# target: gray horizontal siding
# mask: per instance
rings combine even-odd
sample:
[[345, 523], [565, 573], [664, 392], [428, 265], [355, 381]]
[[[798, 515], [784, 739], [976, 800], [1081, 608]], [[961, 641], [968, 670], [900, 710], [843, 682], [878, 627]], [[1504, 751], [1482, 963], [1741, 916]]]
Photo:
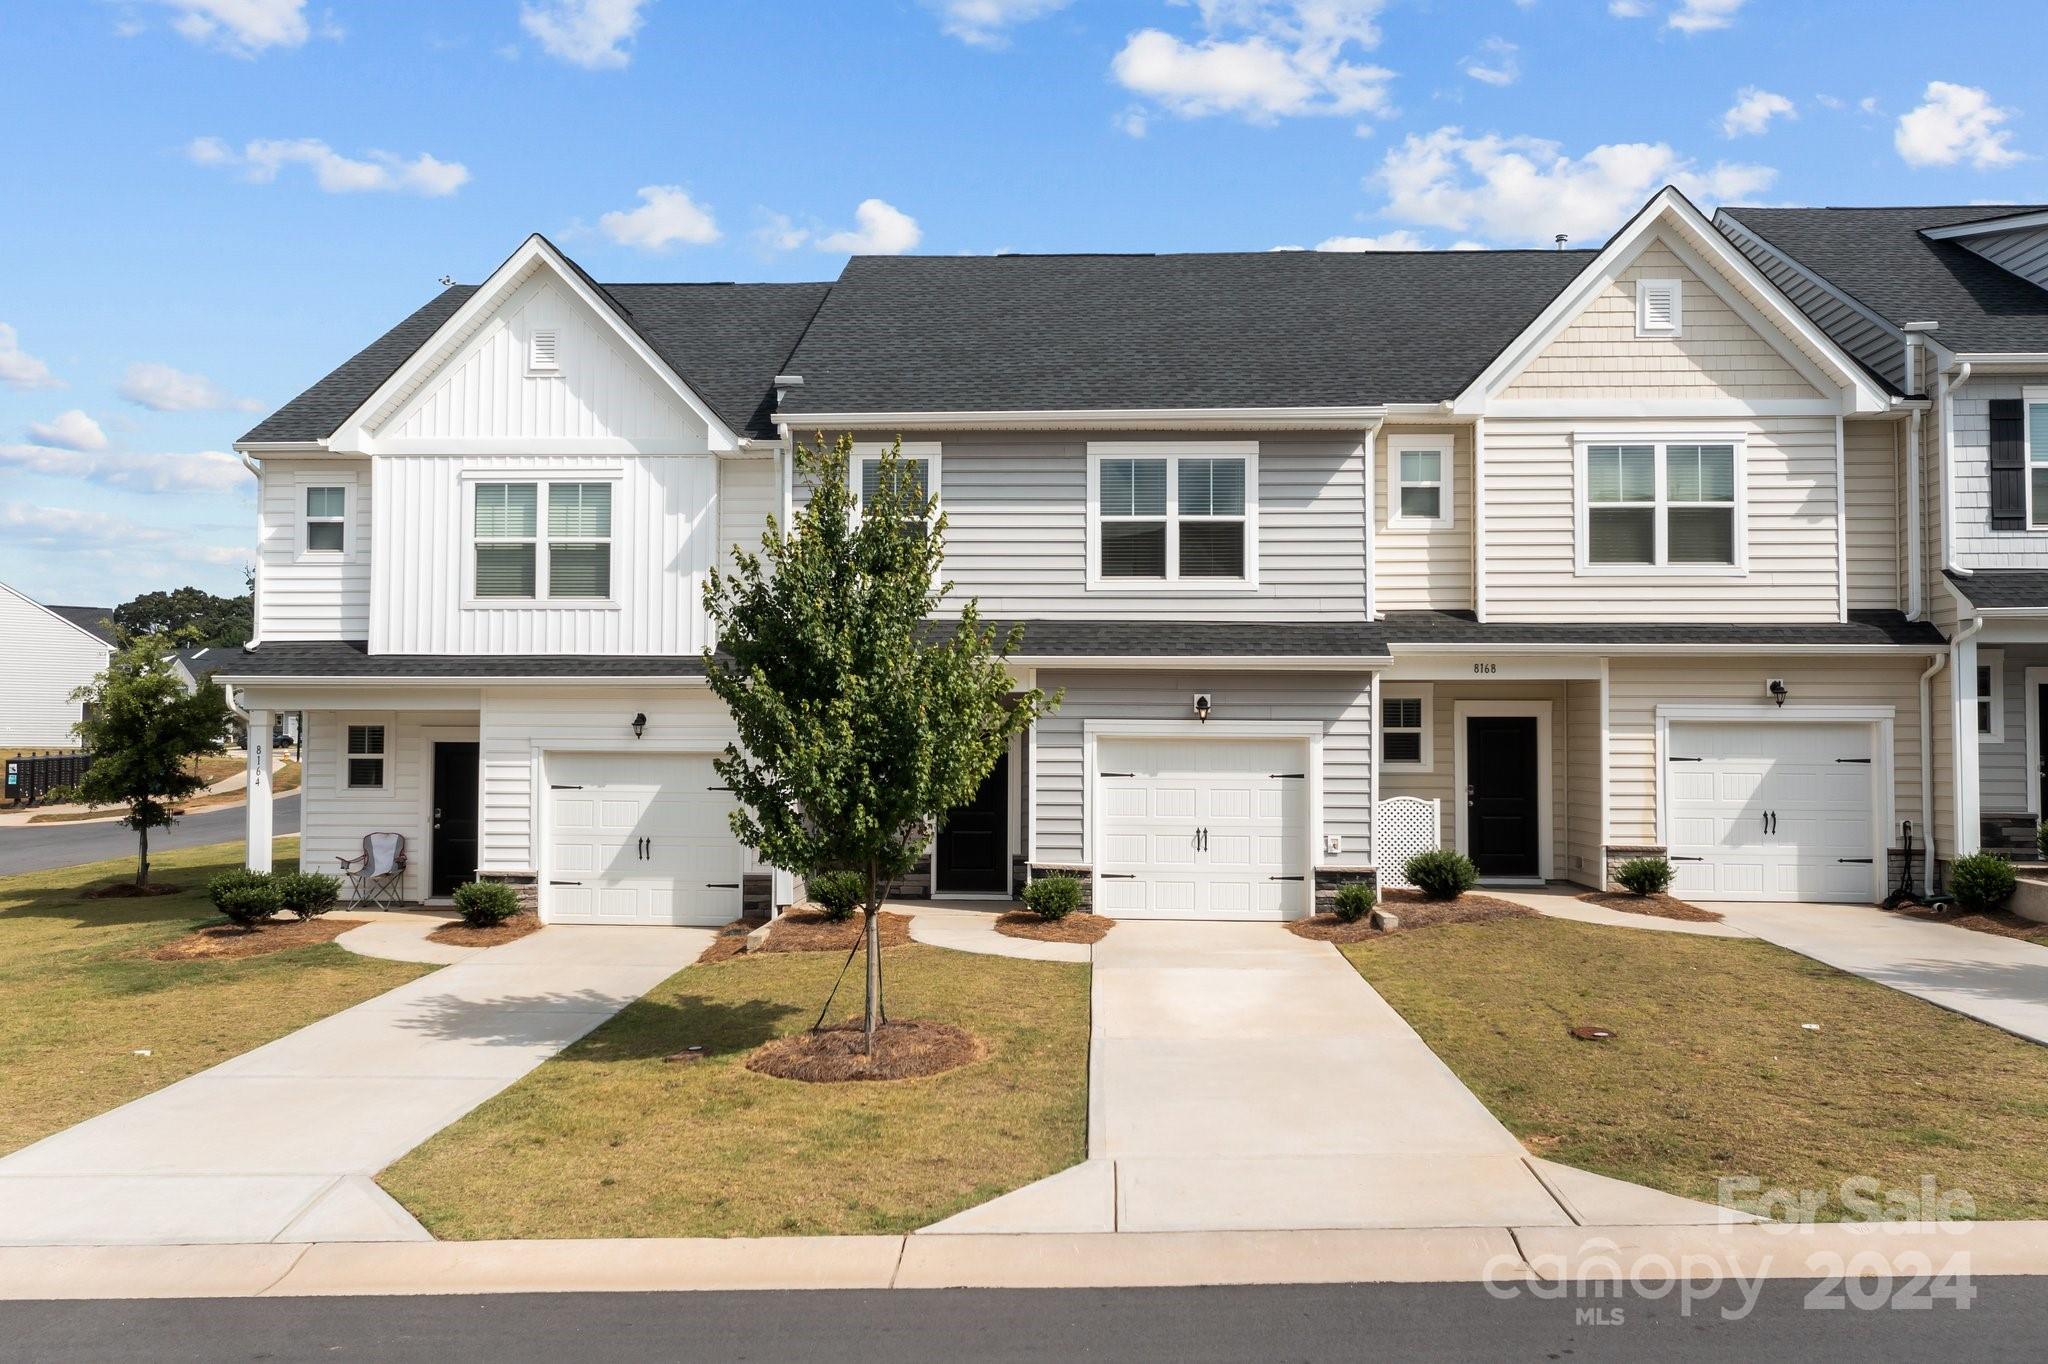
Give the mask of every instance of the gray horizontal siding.
[[1989, 403], [1996, 399], [2021, 399], [2027, 386], [2048, 386], [2048, 373], [2028, 377], [1972, 378], [1954, 397], [1952, 436], [1955, 465], [1955, 526], [1957, 558], [1963, 567], [1975, 569], [2048, 569], [2048, 531], [1993, 531], [1990, 520], [1989, 457]]
[[1043, 863], [1077, 863], [1085, 861], [1083, 739], [1086, 720], [1184, 720], [1192, 718], [1190, 703], [1194, 692], [1213, 693], [1216, 720], [1318, 722], [1324, 729], [1322, 788], [1324, 833], [1342, 836], [1343, 852], [1326, 860], [1351, 866], [1369, 859], [1371, 832], [1371, 720], [1368, 674], [1312, 673], [1247, 674], [1197, 670], [1164, 670], [1121, 672], [1039, 670], [1038, 685], [1048, 691], [1065, 689], [1061, 708], [1036, 726], [1033, 774], [1036, 791], [1036, 858]]

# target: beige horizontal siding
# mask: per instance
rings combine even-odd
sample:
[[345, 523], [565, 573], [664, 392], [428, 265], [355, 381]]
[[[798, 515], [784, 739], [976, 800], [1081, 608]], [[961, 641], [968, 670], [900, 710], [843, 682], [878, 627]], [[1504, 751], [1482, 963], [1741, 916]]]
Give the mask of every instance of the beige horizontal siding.
[[[1561, 872], [1568, 864], [1568, 813], [1571, 800], [1566, 781], [1570, 743], [1565, 682], [1519, 682], [1511, 683], [1434, 684], [1431, 723], [1433, 754], [1432, 770], [1425, 773], [1390, 765], [1380, 768], [1383, 797], [1409, 797], [1441, 801], [1441, 846], [1455, 847], [1457, 810], [1461, 794], [1456, 788], [1457, 702], [1466, 701], [1550, 703], [1551, 715], [1552, 773], [1552, 842], [1554, 859]], [[1402, 683], [1382, 681], [1383, 694], [1402, 692]]]
[[1568, 809], [1566, 813], [1567, 835], [1559, 855], [1559, 876], [1601, 888], [1604, 878], [1600, 751], [1600, 683], [1596, 680], [1575, 680], [1565, 684], [1566, 743], [1564, 747]]
[[[1419, 610], [1470, 610], [1473, 606], [1472, 551], [1473, 466], [1472, 427], [1390, 427], [1379, 442], [1374, 468], [1375, 566], [1375, 600], [1379, 612]], [[1388, 530], [1390, 507], [1388, 472], [1402, 436], [1443, 435], [1453, 436], [1452, 465], [1453, 524], [1449, 528], [1424, 530]]]
[[1898, 553], [1899, 485], [1897, 479], [1897, 444], [1900, 438], [1898, 422], [1887, 420], [1844, 423], [1847, 561], [1849, 604], [1854, 609], [1900, 609], [1902, 602]]

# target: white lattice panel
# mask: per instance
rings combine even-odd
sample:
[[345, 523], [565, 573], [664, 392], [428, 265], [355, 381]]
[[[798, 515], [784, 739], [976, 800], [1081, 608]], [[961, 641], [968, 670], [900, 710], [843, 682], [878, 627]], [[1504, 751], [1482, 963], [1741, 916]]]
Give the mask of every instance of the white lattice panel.
[[1382, 888], [1411, 888], [1402, 871], [1408, 860], [1419, 853], [1440, 848], [1441, 801], [1408, 797], [1394, 797], [1377, 803], [1374, 815], [1374, 861]]

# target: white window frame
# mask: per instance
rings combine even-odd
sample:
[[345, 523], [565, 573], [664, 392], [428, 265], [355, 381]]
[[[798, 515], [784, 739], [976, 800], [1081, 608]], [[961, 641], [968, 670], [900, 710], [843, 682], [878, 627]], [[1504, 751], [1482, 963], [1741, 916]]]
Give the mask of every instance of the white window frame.
[[[1378, 709], [1374, 717], [1376, 750], [1381, 768], [1392, 773], [1405, 774], [1428, 774], [1434, 771], [1433, 737], [1434, 733], [1434, 687], [1430, 684], [1410, 684], [1389, 682], [1382, 684]], [[1418, 700], [1421, 704], [1419, 759], [1414, 762], [1401, 762], [1386, 758], [1383, 739], [1387, 732], [1418, 732], [1406, 729], [1392, 730], [1385, 723], [1385, 707], [1388, 700]]]
[[[559, 328], [537, 328], [528, 334], [526, 373], [528, 377], [547, 378], [560, 378], [563, 372], [560, 363], [561, 332]], [[549, 338], [549, 357], [544, 363], [540, 355], [541, 341], [543, 337]]]
[[[1226, 594], [1259, 590], [1259, 443], [1255, 441], [1194, 441], [1089, 441], [1087, 447], [1086, 516], [1086, 589], [1090, 591], [1141, 593], [1185, 591]], [[1179, 472], [1181, 459], [1242, 459], [1245, 464], [1245, 576], [1239, 579], [1179, 576]], [[1100, 466], [1104, 459], [1162, 459], [1167, 462], [1165, 578], [1103, 577], [1100, 562]], [[1190, 517], [1194, 521], [1237, 520], [1223, 517]]]
[[[2005, 699], [2003, 650], [1980, 647], [1976, 652], [1976, 668], [1988, 672], [1988, 690], [1972, 697], [1979, 708], [1988, 702], [1988, 727], [1979, 727], [1975, 730], [1981, 743], [2002, 744], [2005, 740]], [[1973, 694], [1978, 688], [1974, 675], [1971, 680]], [[1973, 715], [1973, 725], [1978, 717]]]
[[[624, 469], [616, 465], [588, 469], [553, 467], [518, 469], [466, 469], [461, 476], [463, 551], [463, 608], [467, 610], [619, 610], [621, 522]], [[549, 596], [549, 540], [546, 524], [550, 484], [611, 483], [612, 487], [612, 535], [601, 539], [612, 547], [611, 597], [606, 598]], [[537, 486], [535, 595], [530, 597], [479, 597], [476, 590], [475, 488], [478, 484], [529, 483]], [[527, 543], [522, 537], [498, 538], [488, 543]], [[599, 543], [600, 538], [564, 540], [564, 543]]]
[[[1672, 278], [1645, 278], [1637, 281], [1635, 303], [1635, 334], [1638, 339], [1675, 339], [1683, 336], [1684, 289], [1682, 280]], [[1653, 325], [1649, 318], [1648, 301], [1651, 294], [1660, 290], [1668, 290], [1672, 298], [1671, 325], [1667, 327]]]
[[[343, 794], [388, 792], [392, 788], [393, 728], [388, 718], [381, 716], [342, 717], [339, 738], [339, 764], [337, 776], [339, 789]], [[352, 755], [350, 751], [350, 734], [356, 728], [381, 730], [381, 751], [375, 754]], [[379, 782], [374, 785], [357, 785], [351, 782], [351, 758], [376, 758], [379, 762]]]
[[[308, 474], [295, 481], [295, 504], [294, 561], [300, 563], [345, 563], [353, 560], [356, 492], [354, 478], [334, 476], [321, 477]], [[309, 542], [308, 526], [316, 521], [332, 525], [337, 518], [314, 518], [309, 515], [307, 505], [308, 494], [315, 489], [341, 490], [343, 497], [343, 515], [338, 519], [342, 527], [342, 548], [338, 551], [312, 549]]]
[[[941, 488], [942, 442], [903, 442], [900, 446], [901, 459], [926, 461], [928, 470], [927, 493], [934, 503], [934, 518], [943, 510]], [[856, 520], [862, 515], [863, 470], [866, 463], [880, 460], [896, 443], [868, 442], [855, 444], [850, 453], [847, 473], [852, 500], [852, 514]]]
[[2033, 459], [2033, 409], [2037, 403], [2048, 407], [2048, 387], [2030, 386], [2022, 389], [2022, 413], [2023, 417], [2022, 444], [2026, 515], [2026, 528], [2031, 531], [2048, 531], [2048, 519], [2037, 521], [2033, 490], [2034, 483], [2033, 474], [2035, 466]]
[[[1387, 499], [1386, 528], [1391, 531], [1448, 529], [1455, 525], [1454, 436], [1447, 434], [1429, 434], [1420, 436], [1390, 435], [1385, 438], [1385, 459], [1387, 471]], [[1438, 453], [1440, 457], [1440, 478], [1435, 483], [1406, 481], [1401, 477], [1400, 455], [1407, 451]], [[1440, 515], [1436, 518], [1414, 518], [1403, 515], [1401, 492], [1406, 487], [1432, 487], [1440, 489]]]
[[[1575, 574], [1584, 577], [1745, 578], [1748, 574], [1746, 444], [1745, 433], [1629, 432], [1580, 431], [1574, 434], [1574, 466]], [[1724, 445], [1733, 447], [1734, 477], [1733, 526], [1733, 565], [1667, 563], [1667, 523], [1670, 507], [1667, 485], [1667, 447], [1685, 445]], [[1654, 447], [1655, 499], [1649, 503], [1619, 504], [1653, 509], [1654, 557], [1651, 564], [1598, 564], [1590, 562], [1588, 455], [1592, 446], [1647, 445]], [[1722, 504], [1680, 503], [1680, 507]]]

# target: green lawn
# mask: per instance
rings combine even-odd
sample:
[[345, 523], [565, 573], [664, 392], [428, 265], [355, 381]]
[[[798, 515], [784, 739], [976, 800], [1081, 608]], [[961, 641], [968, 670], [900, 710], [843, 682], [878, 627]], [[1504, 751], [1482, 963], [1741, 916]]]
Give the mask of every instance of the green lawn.
[[[2048, 1218], [2048, 1049], [1762, 943], [1613, 928], [1535, 917], [1398, 934], [1343, 949], [1347, 957], [1511, 1130], [1540, 1156], [1710, 1202], [1720, 1176], [1753, 1176], [1770, 1188], [1835, 1190], [1846, 1177], [1874, 1176], [1884, 1188], [1917, 1188], [1923, 1175], [1970, 1194], [1982, 1219]], [[1578, 1023], [1612, 1027], [1616, 1040], [1586, 1044], [1566, 1035]]]
[[[143, 899], [84, 900], [79, 892], [133, 874], [133, 858], [0, 878], [0, 1153], [11, 1151], [412, 979], [428, 968], [363, 958], [329, 944], [237, 961], [157, 962], [145, 953], [199, 924], [218, 920], [204, 894], [206, 879], [241, 862], [240, 843], [155, 854], [152, 879], [185, 888], [180, 894]], [[277, 865], [296, 865], [297, 838], [276, 841]]]
[[[768, 954], [684, 969], [613, 1020], [385, 1171], [379, 1180], [438, 1237], [453, 1239], [887, 1233], [911, 1230], [1076, 1163], [1085, 1157], [1089, 968], [906, 946], [885, 953], [890, 1016], [950, 1021], [977, 1034], [990, 1048], [983, 1061], [927, 1080], [815, 1085], [766, 1077], [744, 1069], [746, 1055], [764, 1040], [809, 1027], [846, 958], [838, 953]], [[859, 1005], [861, 960], [856, 957], [835, 1014]], [[706, 1047], [708, 1060], [678, 1065], [661, 1060], [695, 1043]]]

